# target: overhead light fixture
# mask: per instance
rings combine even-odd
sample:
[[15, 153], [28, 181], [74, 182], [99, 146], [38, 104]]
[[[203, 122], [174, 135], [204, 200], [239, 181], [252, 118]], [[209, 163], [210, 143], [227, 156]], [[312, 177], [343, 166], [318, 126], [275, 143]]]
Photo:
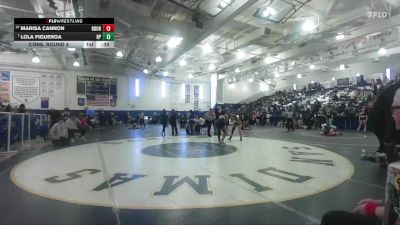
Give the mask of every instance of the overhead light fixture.
[[116, 54], [116, 56], [120, 58], [124, 56], [123, 55], [122, 51], [118, 51]]
[[75, 51], [77, 49], [75, 48], [67, 48], [68, 51]]
[[254, 78], [250, 78], [247, 80], [251, 83], [253, 83], [254, 82]]
[[315, 22], [311, 20], [307, 20], [303, 23], [302, 28], [305, 31], [309, 31], [307, 32], [313, 31], [316, 27], [315, 23], [313, 23]]
[[280, 77], [280, 75], [277, 71], [276, 73], [275, 71], [274, 76], [276, 78]]
[[181, 43], [183, 39], [182, 37], [172, 37], [168, 40], [167, 45], [170, 48], [174, 48], [181, 44]]
[[332, 77], [332, 81], [335, 81], [335, 77]]
[[314, 81], [311, 81], [311, 84], [314, 84]]
[[277, 15], [275, 14], [277, 13], [275, 9], [271, 7], [267, 7], [261, 14], [262, 17], [267, 18], [271, 16]]
[[74, 61], [73, 66], [75, 67], [79, 67], [80, 65], [81, 64], [77, 61]]
[[379, 55], [386, 55], [387, 54], [387, 50], [384, 48], [380, 48], [378, 52]]
[[143, 73], [148, 74], [149, 74], [149, 70], [148, 69], [144, 69], [143, 72]]
[[186, 61], [183, 59], [179, 61], [179, 65], [181, 66], [185, 66], [186, 65]]
[[297, 78], [300, 78], [298, 79], [302, 78], [302, 74], [297, 74]]
[[264, 60], [266, 64], [270, 64], [275, 62], [278, 60], [272, 57], [268, 56], [264, 59]]
[[169, 75], [168, 71], [163, 71], [162, 75], [164, 76], [168, 76]]
[[238, 59], [243, 59], [246, 55], [247, 54], [240, 50], [236, 52], [236, 55]]
[[35, 63], [40, 63], [40, 58], [38, 56], [34, 56], [32, 59], [32, 62]]
[[162, 58], [159, 56], [156, 57], [156, 62], [162, 62]]
[[218, 7], [224, 9], [222, 8], [226, 8], [230, 3], [231, 5], [232, 0], [220, 0], [219, 3]]
[[313, 70], [317, 67], [313, 64], [311, 64], [309, 67], [310, 70]]
[[213, 52], [213, 50], [211, 46], [207, 43], [203, 45], [202, 46], [203, 54], [205, 54]]
[[345, 70], [345, 65], [344, 64], [340, 64], [339, 69], [340, 70], [342, 71]]
[[343, 37], [345, 37], [343, 33], [338, 33], [335, 38], [337, 40], [341, 40], [345, 38]]
[[356, 76], [359, 77], [360, 75], [360, 73], [357, 73]]
[[240, 70], [237, 66], [235, 69], [235, 73], [239, 73], [240, 71]]
[[189, 79], [193, 79], [193, 74], [191, 72], [188, 76]]
[[215, 68], [217, 67], [213, 64], [210, 64], [208, 68], [210, 71], [217, 69]]

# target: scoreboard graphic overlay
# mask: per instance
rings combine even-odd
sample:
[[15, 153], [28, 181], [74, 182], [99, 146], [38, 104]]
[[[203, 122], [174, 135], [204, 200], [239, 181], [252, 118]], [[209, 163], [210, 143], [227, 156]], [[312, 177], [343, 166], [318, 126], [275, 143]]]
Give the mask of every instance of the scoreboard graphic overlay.
[[42, 47], [47, 48], [114, 48], [114, 18], [14, 18], [14, 47], [19, 48], [38, 48]]

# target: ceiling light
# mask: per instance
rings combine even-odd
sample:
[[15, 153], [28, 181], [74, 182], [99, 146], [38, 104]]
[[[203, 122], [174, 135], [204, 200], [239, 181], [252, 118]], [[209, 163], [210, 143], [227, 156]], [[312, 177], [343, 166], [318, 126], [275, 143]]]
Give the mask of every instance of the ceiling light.
[[300, 78], [298, 79], [302, 78], [302, 74], [297, 74], [297, 78]]
[[240, 70], [237, 66], [235, 69], [235, 73], [239, 73], [240, 71]]
[[236, 55], [238, 59], [241, 59], [245, 57], [246, 55], [247, 54], [242, 51], [240, 50], [236, 52]]
[[193, 74], [191, 72], [188, 76], [189, 79], [193, 79]]
[[208, 68], [210, 71], [217, 69], [215, 68], [217, 67], [213, 64], [210, 64]]
[[220, 0], [219, 3], [219, 7], [222, 8], [226, 8], [232, 1], [233, 0]]
[[170, 48], [174, 48], [181, 44], [182, 40], [184, 39], [180, 37], [171, 37], [167, 43], [167, 46]]
[[278, 60], [272, 57], [268, 56], [264, 59], [265, 63], [269, 64], [272, 63], [273, 63], [277, 61]]
[[75, 51], [77, 49], [73, 48], [67, 48], [68, 51]]
[[159, 56], [156, 57], [156, 62], [161, 62], [162, 60], [163, 59]]
[[168, 76], [169, 75], [168, 71], [163, 71], [162, 75], [164, 76]]
[[74, 67], [79, 67], [80, 65], [81, 64], [77, 61], [76, 60], [73, 64]]
[[144, 69], [143, 72], [143, 73], [148, 74], [149, 74], [149, 70], [148, 69]]
[[311, 81], [311, 84], [314, 84], [314, 81]]
[[345, 65], [344, 64], [340, 64], [339, 69], [340, 70], [345, 70]]
[[309, 67], [310, 70], [313, 70], [317, 67], [313, 64], [311, 64]]
[[357, 73], [356, 76], [359, 77], [360, 75], [360, 73]]
[[122, 51], [118, 51], [116, 54], [116, 56], [120, 58], [124, 56], [123, 55]]
[[336, 37], [334, 38], [337, 40], [341, 40], [345, 38], [343, 37], [345, 37], [343, 33], [338, 33]]
[[267, 17], [276, 15], [277, 11], [276, 13], [276, 10], [271, 7], [267, 7], [262, 13], [261, 16], [267, 18]]
[[335, 79], [335, 77], [332, 77], [332, 81], [336, 80]]
[[203, 53], [204, 54], [210, 53], [214, 51], [213, 50], [211, 46], [207, 43], [207, 44], [202, 45]]
[[313, 22], [315, 21], [310, 20], [306, 20], [303, 24], [302, 29], [305, 31], [313, 31], [316, 27], [315, 23]]
[[34, 56], [32, 59], [32, 62], [35, 63], [40, 63], [40, 58], [38, 56]]
[[276, 73], [275, 71], [274, 76], [276, 78], [280, 77], [280, 75], [277, 71]]
[[186, 61], [183, 59], [179, 61], [179, 65], [181, 66], [185, 66], [186, 65]]
[[384, 48], [380, 48], [378, 52], [379, 55], [386, 55], [387, 54], [387, 50]]
[[254, 78], [250, 78], [247, 80], [251, 83], [253, 83], [254, 82]]

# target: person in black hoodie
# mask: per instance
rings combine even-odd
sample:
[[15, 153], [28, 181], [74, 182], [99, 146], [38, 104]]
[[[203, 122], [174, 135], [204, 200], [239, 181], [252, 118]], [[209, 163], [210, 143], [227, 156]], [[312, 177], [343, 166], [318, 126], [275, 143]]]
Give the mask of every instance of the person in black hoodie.
[[[395, 129], [395, 122], [392, 116], [392, 110], [391, 108], [396, 91], [400, 88], [400, 82], [397, 82], [384, 90], [379, 94], [375, 103], [369, 115], [367, 122], [367, 129], [373, 132], [377, 137], [379, 141], [379, 147], [377, 151], [379, 153], [386, 153], [387, 163], [399, 160], [395, 151], [395, 146], [400, 140], [399, 136], [400, 131]], [[385, 157], [380, 157], [381, 161]]]
[[177, 128], [177, 115], [174, 109], [172, 109], [172, 110], [169, 117], [169, 121], [171, 125], [172, 132], [172, 136], [177, 135], [178, 135]]
[[164, 108], [160, 116], [160, 122], [162, 125], [163, 126], [161, 135], [162, 135], [164, 138], [166, 134], [165, 133], [165, 129], [167, 125], [168, 121], [168, 117], [167, 113], [165, 109]]

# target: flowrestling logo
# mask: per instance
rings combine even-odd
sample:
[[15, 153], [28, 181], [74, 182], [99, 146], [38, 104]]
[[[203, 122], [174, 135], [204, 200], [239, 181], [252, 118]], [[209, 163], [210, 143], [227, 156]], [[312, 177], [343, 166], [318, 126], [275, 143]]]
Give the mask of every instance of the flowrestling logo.
[[374, 0], [371, 0], [371, 11], [367, 12], [367, 17], [371, 19], [385, 19], [391, 17], [391, 6], [387, 3], [381, 3], [384, 4], [384, 8], [382, 11], [382, 7], [378, 8], [379, 7], [375, 7]]
[[21, 163], [12, 169], [11, 178], [15, 184], [28, 192], [48, 198], [80, 204], [102, 206], [116, 206], [120, 208], [149, 209], [166, 209], [216, 207], [231, 206], [281, 201], [303, 197], [327, 190], [343, 182], [353, 174], [353, 165], [344, 157], [323, 149], [305, 145], [281, 141], [255, 138], [246, 138], [243, 142], [233, 141], [221, 146], [213, 139], [197, 137], [184, 138], [174, 137], [166, 139], [156, 138], [143, 138], [114, 141], [76, 146], [39, 155]]

